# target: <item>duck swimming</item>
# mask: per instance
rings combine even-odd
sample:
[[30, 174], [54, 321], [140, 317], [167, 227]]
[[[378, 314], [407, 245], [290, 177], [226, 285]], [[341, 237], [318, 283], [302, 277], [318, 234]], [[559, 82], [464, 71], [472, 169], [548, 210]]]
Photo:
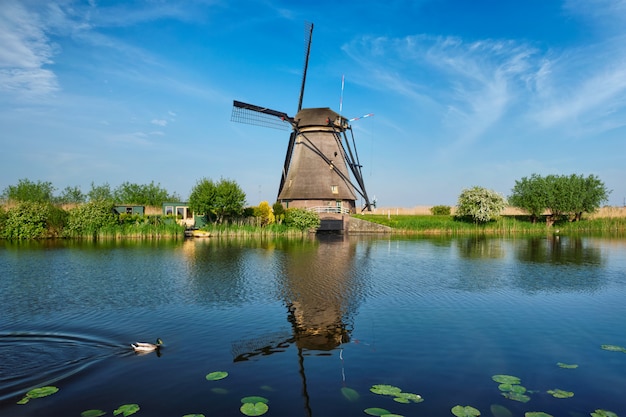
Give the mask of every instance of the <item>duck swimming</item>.
[[135, 352], [142, 353], [146, 353], [154, 351], [159, 349], [163, 342], [159, 337], [156, 341], [156, 344], [142, 342], [138, 342], [131, 344], [131, 346]]

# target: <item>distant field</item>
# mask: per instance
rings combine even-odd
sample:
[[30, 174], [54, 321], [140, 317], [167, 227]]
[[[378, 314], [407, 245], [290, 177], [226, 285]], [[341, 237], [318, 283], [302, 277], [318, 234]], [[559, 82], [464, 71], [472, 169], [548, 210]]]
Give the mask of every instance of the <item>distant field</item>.
[[[401, 207], [385, 207], [377, 208], [372, 211], [372, 214], [385, 215], [429, 215], [431, 214], [430, 210], [432, 206], [416, 206], [411, 208]], [[585, 216], [589, 218], [601, 218], [626, 217], [626, 207], [603, 207], [593, 214]], [[505, 215], [522, 215], [527, 214], [522, 211], [514, 207], [507, 207], [502, 214]], [[451, 207], [452, 214], [454, 215], [455, 207]], [[365, 211], [363, 214], [367, 214]]]

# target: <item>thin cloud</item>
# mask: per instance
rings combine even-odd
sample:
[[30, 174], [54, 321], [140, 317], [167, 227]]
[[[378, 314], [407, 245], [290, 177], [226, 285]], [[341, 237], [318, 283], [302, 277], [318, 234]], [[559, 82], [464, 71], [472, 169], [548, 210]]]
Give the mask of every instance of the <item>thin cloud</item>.
[[50, 69], [43, 67], [53, 63], [52, 59], [57, 49], [47, 36], [39, 15], [26, 10], [21, 3], [13, 1], [5, 1], [0, 9], [0, 90], [26, 96], [37, 96], [49, 94], [59, 89], [57, 77]]
[[151, 123], [155, 125], [164, 127], [167, 126], [168, 122], [167, 120], [161, 119], [154, 119], [150, 121], [152, 122]]

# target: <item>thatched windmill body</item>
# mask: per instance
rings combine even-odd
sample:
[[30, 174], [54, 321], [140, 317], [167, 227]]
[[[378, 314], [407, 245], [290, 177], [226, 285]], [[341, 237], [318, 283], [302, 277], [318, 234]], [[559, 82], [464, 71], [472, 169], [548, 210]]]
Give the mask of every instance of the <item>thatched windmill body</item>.
[[331, 213], [347, 213], [356, 211], [357, 194], [363, 199], [363, 210], [371, 210], [371, 204], [366, 192], [353, 133], [348, 120], [329, 108], [302, 108], [313, 28], [313, 24], [307, 24], [305, 28], [305, 61], [297, 113], [293, 118], [286, 113], [234, 100], [231, 120], [238, 122], [275, 128], [291, 130], [277, 198], [286, 208], [296, 207]]

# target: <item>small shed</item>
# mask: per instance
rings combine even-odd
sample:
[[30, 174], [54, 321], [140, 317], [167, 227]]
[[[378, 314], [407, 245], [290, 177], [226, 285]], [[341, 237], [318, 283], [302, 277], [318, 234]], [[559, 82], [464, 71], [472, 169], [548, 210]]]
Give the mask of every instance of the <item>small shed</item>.
[[115, 211], [118, 215], [123, 213], [127, 214], [131, 214], [144, 215], [145, 213], [145, 206], [139, 205], [117, 205], [113, 207]]
[[163, 210], [163, 215], [169, 216], [167, 215], [175, 216], [178, 223], [184, 225], [189, 228], [199, 228], [206, 225], [206, 220], [204, 214], [196, 215], [191, 209], [190, 211], [188, 202], [167, 202], [162, 204]]

